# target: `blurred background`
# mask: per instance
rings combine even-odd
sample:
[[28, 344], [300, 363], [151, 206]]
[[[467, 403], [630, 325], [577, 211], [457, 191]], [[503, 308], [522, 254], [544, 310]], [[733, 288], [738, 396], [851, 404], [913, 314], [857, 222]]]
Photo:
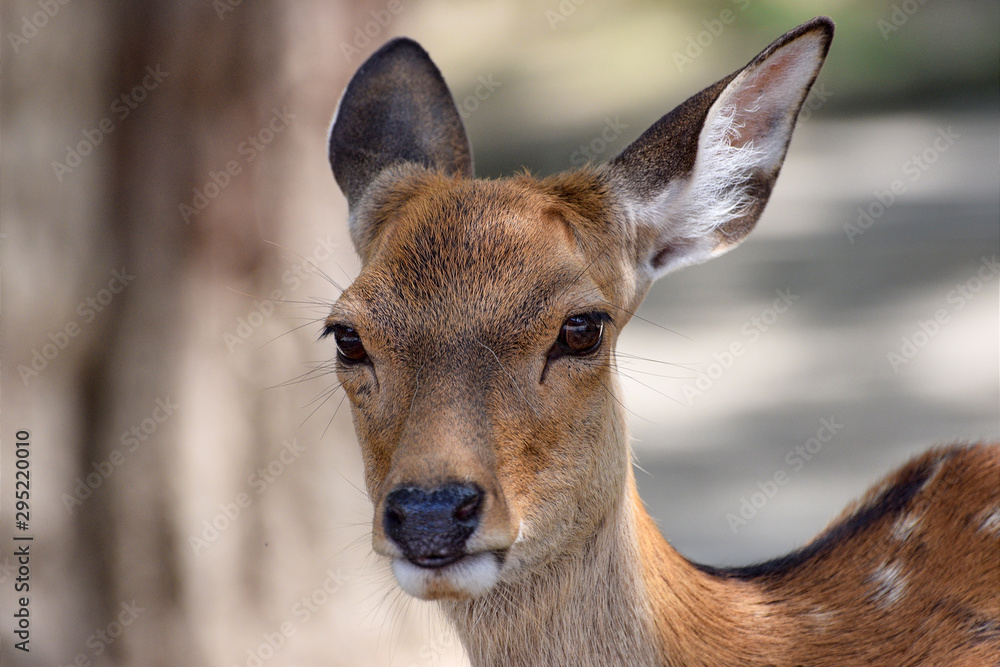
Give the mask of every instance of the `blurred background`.
[[[838, 30], [829, 59], [804, 109], [782, 176], [757, 230], [738, 251], [658, 283], [620, 342], [620, 370], [634, 421], [641, 493], [672, 543], [689, 558], [720, 566], [768, 558], [801, 544], [888, 469], [934, 443], [1000, 435], [998, 28], [1000, 5], [990, 0], [628, 1], [459, 2], [446, 0], [101, 2], [10, 0], [2, 4], [2, 141], [0, 183], [2, 498], [0, 588], [3, 665], [390, 665], [427, 667], [466, 664], [460, 648], [431, 605], [404, 599], [369, 549], [369, 506], [348, 408], [324, 368], [333, 344], [317, 341], [320, 317], [359, 268], [345, 228], [346, 207], [326, 160], [326, 126], [349, 75], [386, 39], [404, 34], [420, 40], [441, 68], [466, 119], [480, 176], [500, 177], [526, 167], [540, 175], [610, 158], [686, 97], [743, 65], [777, 36], [819, 13], [833, 16]], [[15, 534], [31, 540], [30, 653], [14, 650]], [[31, 516], [26, 530], [14, 528], [14, 440], [27, 432], [31, 454]]]

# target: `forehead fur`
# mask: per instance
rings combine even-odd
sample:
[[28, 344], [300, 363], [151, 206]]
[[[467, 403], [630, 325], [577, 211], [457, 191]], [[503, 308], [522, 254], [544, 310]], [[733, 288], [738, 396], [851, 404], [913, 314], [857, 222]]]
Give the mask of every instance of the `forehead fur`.
[[408, 174], [392, 174], [391, 186], [374, 189], [379, 197], [367, 200], [355, 216], [353, 233], [363, 253], [364, 269], [345, 296], [350, 301], [360, 301], [373, 317], [392, 319], [397, 326], [416, 316], [426, 324], [439, 318], [450, 323], [476, 323], [476, 329], [510, 327], [522, 330], [565, 297], [583, 302], [569, 306], [588, 307], [613, 299], [614, 284], [605, 251], [609, 220], [607, 199], [596, 172], [578, 172], [541, 181], [525, 176], [493, 181], [455, 178], [421, 169], [410, 169]]

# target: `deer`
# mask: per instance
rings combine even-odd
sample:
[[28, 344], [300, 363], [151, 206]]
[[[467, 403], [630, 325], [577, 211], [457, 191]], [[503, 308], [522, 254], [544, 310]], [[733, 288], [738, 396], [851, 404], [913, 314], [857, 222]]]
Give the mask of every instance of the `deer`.
[[372, 543], [405, 594], [438, 603], [474, 666], [629, 665], [713, 666], [1000, 665], [1000, 444], [981, 442], [934, 447], [885, 477], [808, 544], [783, 557], [746, 567], [720, 568], [689, 562], [664, 539], [637, 492], [629, 430], [616, 370], [615, 341], [656, 278], [734, 249], [753, 229], [772, 191], [803, 103], [826, 57], [835, 30], [830, 18], [818, 17], [783, 35], [740, 69], [684, 101], [611, 160], [536, 179], [527, 172], [499, 179], [476, 179], [466, 129], [441, 73], [421, 46], [406, 37], [390, 40], [361, 65], [338, 100], [327, 146], [333, 174], [347, 201], [350, 239], [362, 262], [358, 276], [334, 301], [320, 333], [335, 342], [335, 374], [349, 401], [362, 456], [366, 492], [373, 504]]

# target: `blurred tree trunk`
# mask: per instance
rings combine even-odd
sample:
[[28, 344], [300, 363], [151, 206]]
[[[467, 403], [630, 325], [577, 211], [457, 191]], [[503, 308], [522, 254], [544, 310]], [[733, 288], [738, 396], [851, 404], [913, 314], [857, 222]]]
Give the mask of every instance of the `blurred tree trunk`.
[[[136, 107], [113, 136], [109, 177], [110, 223], [119, 261], [132, 282], [118, 300], [103, 343], [81, 378], [86, 402], [81, 466], [108, 459], [134, 424], [136, 415], [150, 415], [176, 434], [183, 432], [171, 415], [192, 409], [181, 373], [187, 347], [205, 321], [190, 316], [191, 296], [225, 310], [237, 308], [235, 295], [218, 300], [219, 286], [252, 286], [264, 275], [270, 249], [262, 240], [277, 238], [274, 198], [283, 190], [279, 172], [266, 192], [251, 192], [252, 181], [226, 167], [227, 161], [252, 170], [233, 149], [268, 125], [268, 100], [275, 100], [283, 53], [278, 7], [271, 3], [246, 3], [217, 15], [226, 2], [122, 3], [112, 87], [126, 93], [125, 106]], [[186, 491], [185, 442], [162, 436], [137, 449], [128, 474], [109, 477], [106, 490], [81, 508], [81, 528], [98, 564], [96, 618], [115, 619], [126, 602], [143, 609], [141, 619], [108, 648], [112, 663], [176, 665], [205, 663], [191, 612], [184, 601], [186, 536], [174, 505]], [[241, 382], [214, 396], [221, 416], [229, 405], [237, 406], [228, 436], [216, 442], [199, 442], [207, 457], [226, 461], [234, 470], [263, 446], [254, 416], [255, 388]], [[228, 604], [253, 606], [254, 559], [235, 560], [239, 585], [230, 590]], [[208, 383], [222, 381], [207, 367], [202, 378]]]
[[[301, 332], [272, 309], [316, 295], [337, 296], [319, 280], [305, 288], [281, 278], [293, 268], [297, 281], [307, 281], [310, 268], [283, 246], [349, 254], [342, 205], [325, 160], [325, 125], [347, 78], [363, 57], [345, 58], [341, 49], [370, 3], [194, 1], [50, 4], [57, 9], [24, 43], [7, 38], [40, 10], [37, 0], [4, 2], [2, 241], [5, 304], [3, 339], [4, 442], [22, 427], [32, 430], [36, 505], [32, 653], [13, 652], [8, 624], [4, 622], [3, 663], [50, 665], [85, 659], [93, 664], [182, 665], [245, 664], [265, 634], [293, 618], [299, 644], [268, 664], [299, 664], [300, 657], [331, 653], [327, 664], [351, 664], [349, 653], [324, 646], [339, 638], [329, 619], [354, 612], [329, 606], [322, 622], [290, 616], [291, 603], [328, 580], [332, 554], [344, 544], [330, 537], [330, 520], [355, 523], [364, 499], [316, 483], [331, 472], [331, 455], [317, 445], [337, 403], [303, 429], [305, 397], [318, 390], [267, 391], [304, 371], [307, 360], [320, 358], [313, 329]], [[71, 323], [76, 327], [68, 343], [34, 375], [17, 371]], [[247, 480], [281, 459], [283, 450], [296, 456], [258, 498]], [[310, 217], [338, 223], [332, 242], [300, 223]], [[349, 416], [342, 413], [331, 431], [347, 434]], [[6, 568], [0, 574], [5, 602], [12, 591]], [[5, 457], [4, 493], [13, 479]], [[11, 540], [4, 524], [4, 554]]]

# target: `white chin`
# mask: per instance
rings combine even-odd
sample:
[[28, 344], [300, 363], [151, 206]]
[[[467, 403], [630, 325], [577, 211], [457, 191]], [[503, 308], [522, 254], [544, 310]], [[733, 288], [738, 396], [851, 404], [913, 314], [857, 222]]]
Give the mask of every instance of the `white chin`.
[[393, 558], [392, 569], [396, 579], [402, 589], [412, 596], [423, 599], [457, 598], [461, 599], [478, 597], [493, 587], [499, 577], [500, 567], [497, 557], [491, 551], [467, 556], [452, 564], [439, 568], [426, 568], [418, 566], [403, 558]]

